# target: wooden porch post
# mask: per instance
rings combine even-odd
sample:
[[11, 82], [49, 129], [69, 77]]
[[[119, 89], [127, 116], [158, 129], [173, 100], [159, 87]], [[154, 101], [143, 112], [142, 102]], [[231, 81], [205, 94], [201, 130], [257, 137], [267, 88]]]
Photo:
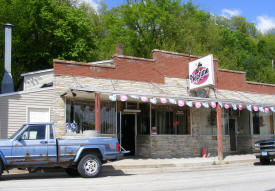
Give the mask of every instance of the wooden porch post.
[[100, 121], [101, 123], [100, 116], [100, 94], [96, 93], [95, 94], [95, 130], [100, 133]]
[[222, 138], [223, 140], [222, 135], [222, 121], [221, 108], [219, 104], [217, 102], [216, 112], [217, 110], [217, 134], [218, 150], [218, 158], [219, 160], [223, 160], [223, 143]]

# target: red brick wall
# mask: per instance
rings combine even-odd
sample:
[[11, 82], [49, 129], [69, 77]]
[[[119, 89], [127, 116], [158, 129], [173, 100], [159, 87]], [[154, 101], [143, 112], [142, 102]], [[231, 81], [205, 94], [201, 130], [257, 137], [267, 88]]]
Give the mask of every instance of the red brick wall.
[[167, 53], [165, 54], [161, 52], [157, 51], [153, 51], [153, 57], [156, 63], [156, 70], [160, 71], [163, 75], [167, 77], [184, 78], [189, 78], [188, 75], [188, 63], [193, 60], [196, 58], [194, 58], [185, 56], [174, 54]]
[[261, 93], [270, 94], [274, 94], [275, 96], [275, 86], [271, 86], [263, 84], [257, 84], [247, 83], [247, 91], [252, 92]]
[[235, 90], [243, 91], [246, 85], [245, 73], [235, 73], [228, 71], [223, 71], [217, 70], [219, 71], [215, 74], [218, 74], [217, 77], [218, 78], [216, 82], [217, 82], [217, 89]]
[[219, 69], [217, 77], [218, 75], [217, 89], [221, 89], [230, 90], [258, 93], [267, 94], [275, 94], [275, 85], [270, 85], [266, 84], [256, 83], [247, 82], [245, 73], [239, 73], [232, 71], [224, 71], [220, 70]]
[[[124, 80], [140, 81], [145, 82], [164, 83], [164, 77], [171, 77], [188, 79], [188, 63], [200, 57], [191, 56], [184, 54], [169, 52], [165, 51], [153, 50], [153, 59], [145, 59], [119, 55], [113, 57], [114, 66], [91, 65], [91, 64], [76, 62], [54, 60], [54, 74], [59, 75], [86, 76], [86, 77], [101, 78]], [[215, 88], [219, 89], [230, 90], [268, 94], [275, 94], [275, 85], [261, 84], [254, 84], [246, 81], [245, 73], [225, 70], [218, 70], [218, 61], [214, 59], [215, 84]]]
[[88, 65], [84, 63], [70, 63], [63, 61], [54, 60], [54, 74], [58, 75], [62, 75], [83, 76], [97, 78], [104, 78], [108, 79], [127, 80], [140, 81], [147, 82], [164, 83], [164, 79], [163, 75], [160, 75], [159, 72], [154, 69], [155, 63], [153, 60], [138, 59], [134, 59], [130, 57], [119, 57], [115, 56], [113, 59], [114, 63], [114, 67], [102, 67], [98, 66]]

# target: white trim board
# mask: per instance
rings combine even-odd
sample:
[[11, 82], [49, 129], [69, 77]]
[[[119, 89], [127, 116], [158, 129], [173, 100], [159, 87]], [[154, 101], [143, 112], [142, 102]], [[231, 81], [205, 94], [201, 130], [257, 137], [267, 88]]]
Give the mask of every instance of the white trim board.
[[46, 88], [42, 88], [30, 90], [25, 91], [21, 91], [9, 93], [0, 94], [0, 97], [8, 96], [15, 95], [19, 95], [23, 94], [37, 92], [50, 90], [55, 88], [53, 87], [48, 87]]
[[26, 76], [40, 73], [53, 72], [53, 67], [52, 69], [48, 69], [36, 71], [25, 73], [24, 73], [19, 76], [23, 77]]

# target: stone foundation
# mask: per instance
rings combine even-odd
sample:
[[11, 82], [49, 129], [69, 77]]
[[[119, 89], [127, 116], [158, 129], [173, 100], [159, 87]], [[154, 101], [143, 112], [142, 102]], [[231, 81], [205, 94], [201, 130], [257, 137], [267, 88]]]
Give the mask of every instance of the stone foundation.
[[151, 156], [151, 136], [149, 135], [138, 135], [136, 139], [136, 156], [150, 158]]
[[[136, 155], [138, 156], [152, 158], [181, 158], [196, 157], [200, 157], [202, 148], [207, 148], [208, 156], [217, 156], [217, 141], [215, 137], [209, 136], [197, 136], [197, 137], [185, 135], [154, 135], [150, 136], [148, 135], [146, 136], [137, 136], [137, 146]], [[230, 141], [229, 136], [223, 137], [223, 148], [225, 153], [230, 152]]]

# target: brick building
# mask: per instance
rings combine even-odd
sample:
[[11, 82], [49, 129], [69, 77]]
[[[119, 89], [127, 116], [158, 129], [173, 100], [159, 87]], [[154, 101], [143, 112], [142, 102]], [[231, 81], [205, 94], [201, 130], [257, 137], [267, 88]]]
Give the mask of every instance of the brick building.
[[[103, 136], [117, 137], [125, 149], [131, 150], [132, 155], [147, 157], [180, 157], [201, 156], [201, 148], [207, 148], [210, 155], [226, 153], [245, 152], [252, 152], [254, 141], [274, 136], [275, 85], [251, 82], [246, 81], [245, 72], [218, 69], [218, 61], [214, 59], [214, 66], [213, 70], [214, 84], [200, 89], [191, 90], [189, 79], [189, 63], [201, 57], [159, 50], [153, 50], [153, 58], [149, 59], [126, 56], [117, 53], [111, 60], [87, 63], [58, 60], [53, 61], [54, 69], [24, 74], [24, 87], [29, 88], [27, 81], [36, 82], [34, 87], [45, 87], [37, 89], [28, 90], [18, 93], [0, 95], [0, 105], [8, 102], [12, 103], [13, 96], [19, 94], [22, 98], [26, 94], [46, 92], [51, 97], [47, 106], [40, 107], [39, 96], [32, 96], [36, 103], [33, 110], [28, 107], [25, 116], [26, 122], [40, 119], [39, 115], [46, 116], [43, 112], [39, 114], [40, 110], [48, 109], [49, 120], [55, 124], [58, 136], [73, 136], [78, 137], [85, 136], [91, 130], [96, 130]], [[2, 137], [9, 136], [16, 128], [11, 131], [2, 129]], [[9, 123], [2, 119], [2, 126], [10, 127]], [[37, 76], [44, 76], [36, 81], [31, 79]], [[44, 88], [50, 84], [54, 86]], [[49, 76], [45, 78], [45, 72]], [[33, 112], [36, 117], [32, 117]]]

